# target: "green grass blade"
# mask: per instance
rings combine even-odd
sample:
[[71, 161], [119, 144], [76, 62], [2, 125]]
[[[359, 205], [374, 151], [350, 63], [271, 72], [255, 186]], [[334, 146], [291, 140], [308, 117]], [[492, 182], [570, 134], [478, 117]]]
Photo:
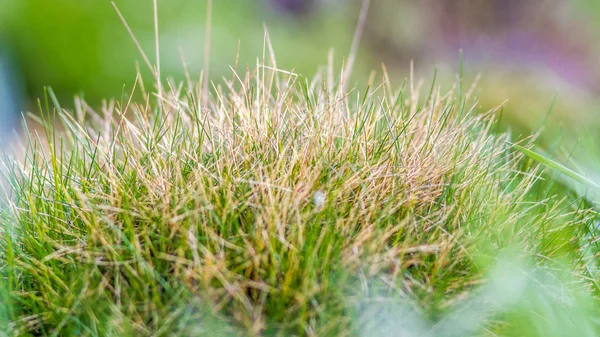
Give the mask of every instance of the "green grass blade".
[[599, 186], [595, 183], [589, 179], [557, 162], [542, 155], [538, 153], [523, 147], [516, 144], [512, 144], [513, 147], [527, 156], [544, 165], [575, 180], [588, 186], [595, 188], [599, 188]]

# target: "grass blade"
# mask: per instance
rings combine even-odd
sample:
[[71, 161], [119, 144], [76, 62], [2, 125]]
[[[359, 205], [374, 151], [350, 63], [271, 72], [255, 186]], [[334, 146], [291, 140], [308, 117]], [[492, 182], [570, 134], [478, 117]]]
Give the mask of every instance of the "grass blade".
[[580, 174], [551, 159], [529, 149], [523, 147], [516, 144], [512, 144], [513, 147], [527, 156], [544, 165], [575, 180], [588, 186], [595, 188], [600, 188], [597, 184]]

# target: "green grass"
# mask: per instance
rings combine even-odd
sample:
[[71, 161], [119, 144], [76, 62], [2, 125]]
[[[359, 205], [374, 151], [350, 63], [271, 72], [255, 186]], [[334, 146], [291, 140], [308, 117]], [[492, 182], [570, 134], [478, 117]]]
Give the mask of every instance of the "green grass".
[[[40, 104], [45, 134], [29, 138], [22, 155], [2, 160], [6, 195], [0, 219], [1, 328], [8, 336], [389, 336], [393, 334], [411, 336], [597, 336], [598, 294], [594, 214], [587, 202], [520, 152], [532, 155], [527, 147], [512, 148], [509, 134], [499, 133], [493, 115], [480, 113], [460, 81], [456, 90], [442, 91], [435, 83], [423, 91], [412, 80], [394, 87], [385, 72], [364, 91], [345, 90], [347, 78], [328, 67], [311, 79], [277, 68], [272, 57], [255, 68], [214, 84], [209, 93], [191, 79], [180, 85], [165, 81], [153, 92], [137, 86], [143, 101], [114, 100], [96, 111], [78, 99], [74, 111], [63, 111], [51, 93]], [[59, 127], [47, 121], [59, 119]]]

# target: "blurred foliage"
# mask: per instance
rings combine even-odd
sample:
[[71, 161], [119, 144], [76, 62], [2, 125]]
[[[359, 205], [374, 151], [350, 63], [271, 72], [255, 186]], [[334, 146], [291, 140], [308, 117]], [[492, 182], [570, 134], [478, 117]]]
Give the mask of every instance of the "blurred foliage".
[[[150, 80], [150, 74], [126, 29], [108, 0], [94, 1], [26, 0], [0, 0], [0, 30], [8, 50], [19, 59], [32, 95], [39, 96], [44, 85], [50, 85], [59, 97], [69, 98], [76, 93], [84, 92], [88, 100], [95, 102], [102, 98], [121, 96], [123, 84], [127, 83], [129, 88], [135, 78], [136, 70], [135, 62], [139, 62], [145, 80]], [[278, 12], [262, 1], [241, 0], [237, 1], [213, 1], [210, 77], [231, 76], [230, 65], [234, 65], [239, 46], [239, 66], [255, 65], [257, 56], [263, 54], [264, 24], [268, 29], [280, 67], [310, 74], [314, 73], [318, 66], [327, 62], [328, 48], [335, 48], [338, 56], [347, 54], [352, 36], [354, 23], [347, 21], [348, 9], [332, 4], [309, 19]], [[176, 75], [178, 79], [183, 79], [182, 51], [193, 78], [197, 78], [204, 63], [204, 54], [207, 1], [175, 0], [159, 2], [159, 16], [162, 75]], [[155, 59], [152, 0], [118, 0], [114, 2], [122, 13], [152, 63]]]

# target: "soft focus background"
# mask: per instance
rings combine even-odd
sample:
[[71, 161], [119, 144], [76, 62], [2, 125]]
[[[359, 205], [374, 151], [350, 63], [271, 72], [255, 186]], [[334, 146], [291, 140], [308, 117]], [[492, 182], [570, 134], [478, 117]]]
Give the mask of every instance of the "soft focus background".
[[[379, 70], [383, 61], [400, 81], [407, 75], [410, 60], [414, 60], [419, 78], [430, 79], [435, 65], [442, 70], [442, 79], [452, 79], [458, 67], [459, 49], [464, 50], [464, 68], [471, 77], [482, 72], [485, 91], [483, 101], [495, 105], [510, 97], [507, 108], [514, 109], [515, 122], [532, 125], [557, 92], [558, 120], [575, 125], [587, 118], [582, 104], [600, 94], [600, 70], [596, 60], [599, 53], [600, 29], [596, 22], [600, 15], [600, 5], [595, 1], [578, 0], [569, 2], [556, 0], [540, 1], [498, 0], [471, 1], [467, 0], [445, 1], [372, 0], [358, 62], [356, 77], [368, 75], [371, 69]], [[25, 105], [41, 95], [43, 86], [50, 86], [59, 98], [69, 99], [75, 94], [85, 93], [86, 98], [94, 104], [107, 97], [120, 97], [124, 88], [130, 87], [136, 72], [136, 62], [145, 70], [141, 57], [109, 1], [0, 0], [0, 32], [3, 86], [14, 87], [12, 95], [19, 97], [18, 89], [24, 89]], [[329, 50], [335, 49], [337, 65], [347, 55], [360, 7], [360, 0], [214, 0], [210, 68], [213, 81], [231, 73], [229, 66], [235, 63], [238, 47], [240, 52], [239, 65], [253, 64], [262, 53], [264, 35], [263, 22], [268, 28], [280, 67], [292, 69], [309, 76], [321, 65], [326, 63]], [[204, 54], [207, 1], [173, 0], [159, 2], [160, 20], [161, 66], [165, 75], [183, 79], [182, 54], [192, 74], [198, 74], [204, 62]], [[154, 38], [151, 0], [116, 0], [116, 4], [153, 62]]]

